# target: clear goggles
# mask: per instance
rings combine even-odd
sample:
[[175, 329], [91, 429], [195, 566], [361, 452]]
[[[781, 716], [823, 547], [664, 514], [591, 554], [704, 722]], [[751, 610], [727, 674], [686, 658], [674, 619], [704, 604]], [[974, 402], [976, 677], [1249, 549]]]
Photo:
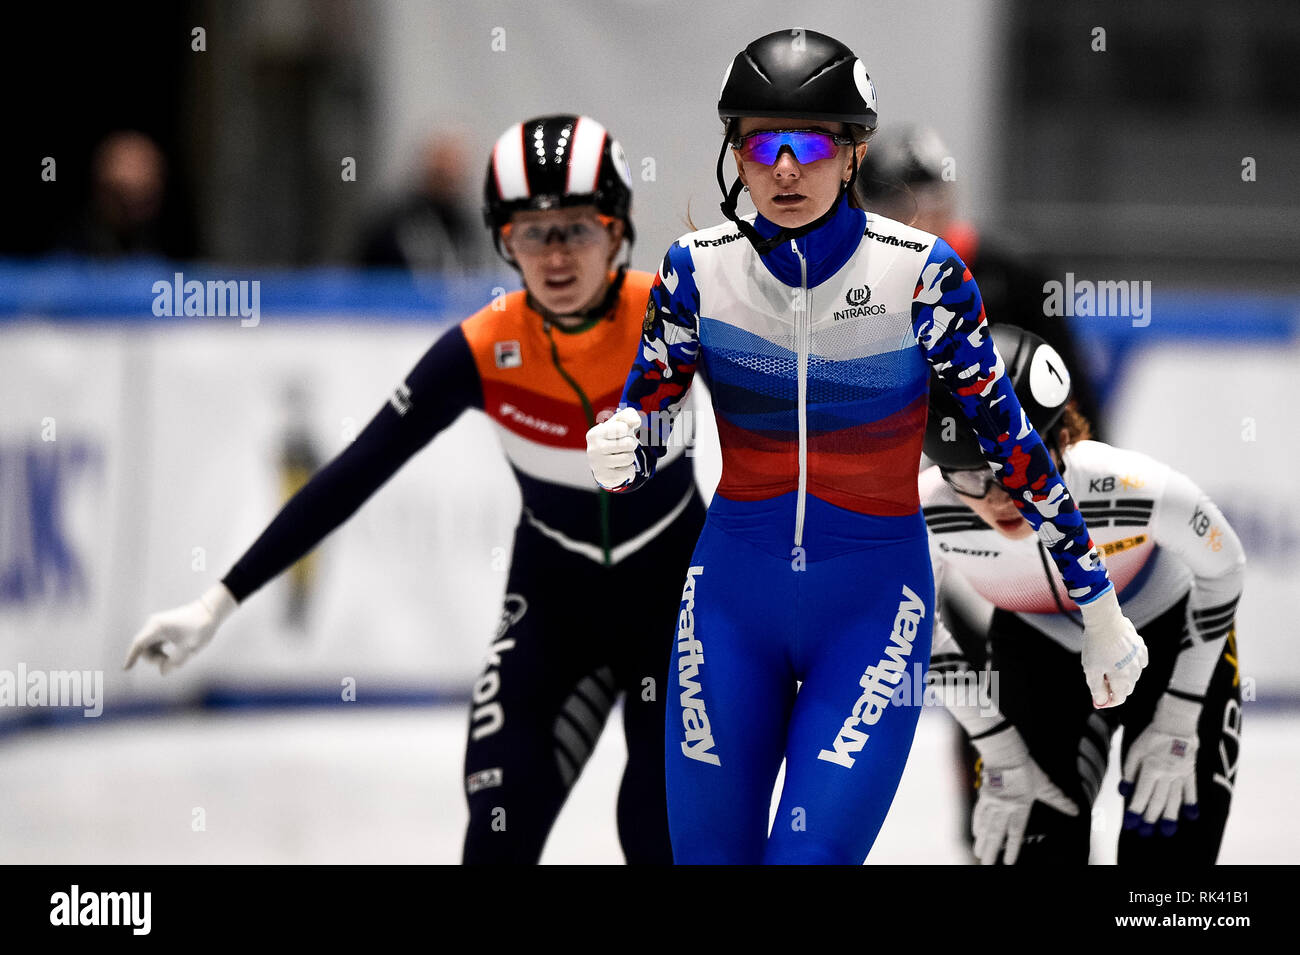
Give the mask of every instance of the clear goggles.
[[608, 227], [616, 221], [613, 217], [594, 215], [574, 220], [547, 222], [506, 223], [501, 229], [502, 236], [516, 252], [524, 254], [538, 254], [545, 251], [553, 239], [571, 250], [589, 247], [599, 242], [606, 236]]
[[996, 479], [992, 471], [988, 466], [978, 468], [953, 470], [940, 467], [940, 472], [943, 479], [954, 491], [971, 498], [981, 499], [987, 496]]

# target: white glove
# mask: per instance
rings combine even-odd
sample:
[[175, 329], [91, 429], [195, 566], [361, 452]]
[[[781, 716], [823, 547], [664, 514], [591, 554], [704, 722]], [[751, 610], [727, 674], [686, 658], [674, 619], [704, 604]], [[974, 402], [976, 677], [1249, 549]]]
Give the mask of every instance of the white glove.
[[587, 455], [594, 478], [599, 485], [608, 490], [617, 489], [629, 483], [635, 475], [635, 453], [639, 445], [637, 433], [641, 426], [640, 414], [634, 408], [626, 407], [605, 421], [598, 424], [587, 432]]
[[239, 605], [230, 592], [222, 583], [216, 583], [198, 599], [188, 604], [150, 616], [143, 627], [134, 638], [127, 654], [124, 669], [130, 669], [141, 654], [148, 660], [159, 664], [160, 673], [164, 675], [182, 664], [211, 640], [218, 626]]
[[1140, 835], [1151, 836], [1158, 818], [1162, 835], [1172, 835], [1176, 830], [1180, 809], [1184, 818], [1194, 821], [1199, 815], [1196, 776], [1196, 760], [1198, 748], [1197, 728], [1202, 708], [1200, 704], [1165, 693], [1158, 702], [1153, 720], [1133, 743], [1124, 762], [1120, 792], [1128, 798], [1123, 826], [1126, 830], [1140, 827]]
[[1121, 705], [1132, 691], [1148, 661], [1148, 652], [1145, 643], [1131, 622], [1124, 616], [1113, 587], [1100, 597], [1080, 606], [1084, 627], [1081, 661], [1095, 707], [1099, 709]]
[[972, 826], [975, 838], [974, 850], [982, 865], [994, 864], [1005, 843], [1004, 862], [1008, 865], [1015, 864], [1025, 836], [1025, 832], [1033, 804], [1039, 801], [1069, 816], [1078, 816], [1078, 807], [1048, 777], [1031, 757], [1020, 734], [1011, 726], [991, 737], [976, 742], [983, 764]]

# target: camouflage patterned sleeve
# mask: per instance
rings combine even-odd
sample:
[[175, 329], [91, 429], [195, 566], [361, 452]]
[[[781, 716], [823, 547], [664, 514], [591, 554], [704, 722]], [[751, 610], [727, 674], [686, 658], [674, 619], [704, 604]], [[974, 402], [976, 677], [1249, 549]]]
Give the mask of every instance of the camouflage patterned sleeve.
[[635, 478], [617, 491], [632, 490], [644, 484], [653, 474], [658, 460], [665, 452], [672, 424], [684, 403], [696, 369], [700, 350], [698, 334], [699, 293], [694, 280], [694, 270], [689, 248], [676, 241], [665, 256], [651, 289], [636, 357], [623, 391], [620, 407], [631, 407], [642, 413], [641, 447], [638, 452]]
[[1052, 555], [1070, 596], [1079, 604], [1091, 602], [1112, 586], [1084, 521], [1042, 441], [1022, 409], [989, 334], [979, 290], [969, 270], [946, 242], [937, 239], [915, 287], [912, 305], [912, 328], [927, 360], [946, 383], [978, 436], [980, 447], [1001, 484]]

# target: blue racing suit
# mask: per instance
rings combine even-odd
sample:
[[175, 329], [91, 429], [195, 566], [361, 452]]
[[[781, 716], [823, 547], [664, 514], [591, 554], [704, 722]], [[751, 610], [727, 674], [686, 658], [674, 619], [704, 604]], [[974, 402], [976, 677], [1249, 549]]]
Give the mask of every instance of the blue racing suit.
[[[666, 450], [662, 423], [675, 417], [698, 368], [709, 386], [720, 436], [724, 470], [685, 581], [667, 687], [667, 778], [670, 832], [676, 862], [863, 862], [897, 789], [916, 726], [934, 616], [933, 578], [916, 479], [925, 429], [931, 367], [952, 390], [1000, 481], [1050, 550], [1072, 599], [1085, 604], [1112, 586], [1085, 526], [1037, 433], [1027, 421], [989, 334], [977, 286], [963, 263], [941, 238], [853, 208], [842, 199], [834, 216], [818, 229], [761, 257], [731, 223], [686, 235], [672, 245], [652, 286], [639, 349], [621, 400], [646, 415], [635, 475], [621, 493], [643, 485]], [[787, 774], [774, 824], [768, 835], [769, 800], [782, 758]], [[757, 215], [754, 228], [768, 238], [778, 227]]]

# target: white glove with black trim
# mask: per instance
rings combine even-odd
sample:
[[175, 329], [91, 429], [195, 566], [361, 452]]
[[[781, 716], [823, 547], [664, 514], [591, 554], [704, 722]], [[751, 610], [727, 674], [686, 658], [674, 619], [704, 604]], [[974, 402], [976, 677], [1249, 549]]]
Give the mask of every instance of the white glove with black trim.
[[1034, 802], [1039, 801], [1069, 816], [1077, 816], [1080, 809], [1047, 776], [1030, 755], [1023, 739], [1014, 727], [1009, 726], [991, 736], [974, 742], [983, 763], [972, 825], [975, 839], [974, 850], [982, 865], [990, 865], [996, 862], [999, 851], [1005, 847], [1004, 862], [1008, 865], [1015, 864], [1024, 839], [1028, 821]]
[[1161, 835], [1172, 835], [1176, 830], [1180, 814], [1191, 822], [1199, 816], [1196, 771], [1198, 744], [1197, 728], [1202, 708], [1200, 703], [1166, 694], [1158, 701], [1153, 719], [1132, 744], [1123, 765], [1123, 779], [1119, 788], [1127, 803], [1123, 825], [1125, 829], [1138, 828], [1141, 836], [1151, 836], [1159, 819]]
[[607, 490], [615, 490], [628, 484], [635, 475], [635, 453], [640, 444], [637, 434], [641, 426], [640, 414], [633, 408], [627, 407], [603, 422], [596, 425], [587, 432], [587, 455], [594, 478], [601, 487]]
[[144, 655], [145, 659], [159, 664], [160, 673], [164, 675], [182, 664], [206, 645], [213, 637], [217, 628], [239, 603], [223, 584], [217, 582], [195, 601], [151, 616], [133, 639], [123, 669], [130, 669], [138, 657]]
[[1131, 622], [1123, 615], [1113, 586], [1101, 596], [1080, 606], [1084, 629], [1081, 659], [1086, 681], [1092, 695], [1094, 706], [1099, 709], [1121, 705], [1133, 690], [1148, 660], [1148, 652], [1144, 641]]

